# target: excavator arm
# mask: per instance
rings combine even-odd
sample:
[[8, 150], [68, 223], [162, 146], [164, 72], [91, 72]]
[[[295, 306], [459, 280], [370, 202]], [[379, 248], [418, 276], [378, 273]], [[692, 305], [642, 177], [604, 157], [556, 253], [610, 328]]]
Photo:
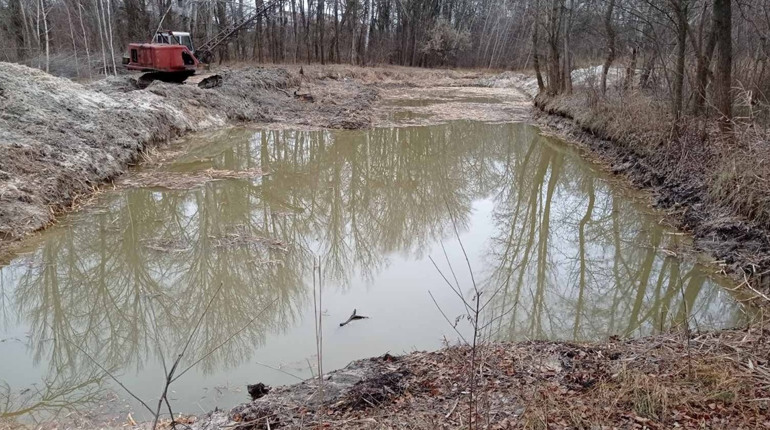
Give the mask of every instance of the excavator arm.
[[214, 54], [214, 50], [234, 36], [240, 30], [248, 25], [261, 16], [266, 14], [272, 7], [278, 4], [279, 0], [271, 0], [260, 9], [255, 10], [252, 14], [243, 19], [234, 22], [220, 31], [216, 35], [199, 45], [195, 52], [196, 57], [200, 62], [208, 64], [213, 60]]

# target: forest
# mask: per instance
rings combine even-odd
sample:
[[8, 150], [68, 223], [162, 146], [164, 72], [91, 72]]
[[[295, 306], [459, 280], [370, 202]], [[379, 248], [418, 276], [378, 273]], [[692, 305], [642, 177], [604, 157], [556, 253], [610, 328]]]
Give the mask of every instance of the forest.
[[729, 118], [732, 97], [747, 107], [766, 102], [770, 86], [769, 61], [770, 5], [764, 0], [423, 0], [235, 0], [1, 0], [0, 7], [0, 60], [24, 63], [62, 76], [83, 78], [119, 72], [122, 53], [128, 43], [149, 40], [157, 29], [189, 31], [197, 45], [226, 29], [245, 23], [237, 35], [215, 52], [218, 62], [249, 61], [276, 63], [344, 63], [360, 65], [385, 64], [428, 67], [456, 67], [535, 71], [540, 89], [552, 94], [571, 92], [574, 70], [602, 64], [602, 80], [595, 85], [605, 94], [608, 74], [614, 67], [623, 69], [622, 85], [666, 94], [675, 118], [687, 113], [700, 113], [710, 105]]
[[[655, 80], [665, 81], [667, 88], [692, 110], [702, 110], [708, 85], [725, 79], [750, 95], [750, 101], [765, 100], [768, 89], [768, 35], [770, 31], [770, 5], [761, 0], [421, 0], [197, 0], [1, 0], [0, 5], [0, 60], [25, 63], [63, 76], [82, 77], [118, 71], [123, 50], [129, 42], [149, 40], [157, 28], [190, 32], [198, 44], [230, 26], [250, 20], [233, 40], [217, 51], [218, 61], [252, 61], [278, 63], [311, 63], [390, 64], [431, 67], [467, 67], [542, 71], [539, 81], [553, 92], [570, 91], [569, 71], [588, 65], [623, 66], [630, 71], [627, 85], [652, 86]], [[729, 76], [729, 64], [733, 64], [734, 76]]]
[[[239, 428], [259, 422], [341, 428], [429, 428], [534, 428], [698, 428], [759, 428], [767, 425], [770, 408], [766, 310], [770, 289], [770, 0], [0, 0], [0, 354], [10, 365], [0, 376], [0, 430], [34, 422], [35, 428], [94, 427], [175, 428], [179, 415], [204, 414], [195, 428]], [[219, 74], [220, 85], [210, 87], [159, 78], [142, 86], [123, 64], [128, 44], [152, 41], [159, 30], [189, 32], [195, 47], [212, 47], [181, 71], [185, 78]], [[327, 372], [358, 359], [380, 369], [341, 391]], [[276, 385], [267, 400], [252, 395], [253, 415], [241, 405], [249, 386]], [[351, 311], [372, 317], [349, 326], [340, 323]], [[364, 416], [402, 420], [362, 425]], [[276, 386], [297, 381], [300, 395]], [[192, 373], [169, 391], [170, 384], [200, 363]], [[170, 73], [153, 65], [148, 75]]]

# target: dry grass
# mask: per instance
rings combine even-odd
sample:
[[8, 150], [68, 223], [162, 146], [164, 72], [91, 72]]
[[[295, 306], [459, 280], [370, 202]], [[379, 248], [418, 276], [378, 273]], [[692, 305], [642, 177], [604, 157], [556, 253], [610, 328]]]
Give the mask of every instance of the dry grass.
[[537, 103], [548, 111], [567, 115], [585, 129], [598, 136], [609, 139], [653, 161], [669, 175], [681, 178], [694, 178], [703, 182], [713, 203], [730, 207], [736, 214], [757, 222], [765, 228], [770, 230], [770, 146], [770, 128], [756, 123], [736, 123], [733, 138], [727, 139], [718, 131], [716, 119], [707, 117], [684, 117], [676, 127], [669, 112], [670, 107], [666, 102], [649, 97], [637, 92], [605, 98], [600, 97], [591, 89], [550, 100], [539, 98]]
[[[315, 80], [322, 81], [326, 80], [337, 81], [353, 80], [365, 84], [411, 86], [421, 87], [426, 86], [462, 85], [473, 85], [477, 79], [494, 75], [500, 72], [495, 70], [451, 69], [430, 69], [390, 65], [380, 65], [369, 67], [362, 67], [345, 64], [331, 64], [327, 65], [313, 64], [261, 64], [260, 67], [269, 69], [273, 68], [286, 69], [295, 77], [299, 79], [299, 72], [301, 67], [304, 75], [303, 82], [309, 82]], [[227, 66], [236, 67], [253, 67], [253, 63], [231, 63]]]
[[128, 175], [120, 180], [117, 185], [130, 188], [162, 188], [174, 190], [184, 190], [197, 187], [212, 181], [226, 179], [251, 179], [260, 177], [265, 174], [259, 168], [236, 171], [212, 169], [195, 172], [148, 171]]

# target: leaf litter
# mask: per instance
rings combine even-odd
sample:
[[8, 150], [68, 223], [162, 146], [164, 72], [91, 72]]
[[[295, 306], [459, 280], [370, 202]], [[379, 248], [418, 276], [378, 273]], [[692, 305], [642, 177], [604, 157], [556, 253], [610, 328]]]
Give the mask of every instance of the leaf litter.
[[377, 358], [355, 361], [343, 369], [325, 374], [323, 406], [318, 399], [316, 378], [286, 387], [279, 387], [258, 400], [237, 406], [228, 412], [218, 411], [198, 418], [193, 429], [256, 428], [299, 428], [370, 429], [411, 428], [429, 429], [470, 428], [497, 429], [753, 429], [770, 428], [770, 330], [761, 327], [696, 334], [665, 334], [626, 341], [614, 337], [605, 342], [581, 343], [534, 341], [515, 343], [492, 343], [478, 347], [477, 387], [473, 393], [474, 407], [470, 407], [470, 346], [453, 346], [434, 352], [415, 352], [398, 358], [388, 354]]

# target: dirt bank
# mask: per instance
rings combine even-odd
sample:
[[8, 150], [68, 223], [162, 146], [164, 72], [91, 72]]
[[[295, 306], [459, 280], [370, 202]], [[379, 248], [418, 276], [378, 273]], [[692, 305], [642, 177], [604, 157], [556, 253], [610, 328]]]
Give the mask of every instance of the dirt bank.
[[633, 114], [634, 104], [626, 100], [624, 112], [607, 111], [607, 107], [587, 108], [581, 94], [556, 98], [537, 96], [535, 105], [541, 113], [536, 120], [548, 130], [586, 149], [586, 155], [604, 165], [613, 172], [627, 178], [635, 187], [652, 192], [655, 206], [666, 211], [672, 225], [693, 235], [695, 249], [712, 256], [725, 272], [747, 285], [764, 303], [769, 299], [767, 294], [770, 284], [770, 223], [765, 222], [763, 212], [770, 209], [764, 199], [767, 189], [748, 184], [742, 176], [750, 176], [751, 182], [763, 182], [766, 170], [762, 163], [767, 157], [767, 142], [754, 142], [747, 148], [739, 148], [713, 137], [715, 124], [683, 127], [678, 139], [670, 139], [671, 131], [662, 124], [671, 123], [663, 118], [643, 118], [640, 113]]
[[[17, 64], [0, 63], [0, 246], [48, 225], [57, 213], [75, 204], [99, 185], [115, 177], [136, 161], [142, 152], [187, 132], [223, 126], [228, 123], [251, 121], [292, 123], [334, 128], [360, 128], [371, 124], [371, 107], [378, 94], [374, 88], [356, 82], [327, 79], [300, 79], [301, 75], [282, 69], [249, 67], [221, 70], [224, 79], [222, 87], [207, 89], [156, 82], [144, 90], [136, 90], [129, 76], [114, 77], [83, 85]], [[303, 92], [313, 92], [313, 103], [294, 98], [291, 93], [301, 85]]]
[[311, 428], [318, 426], [337, 429], [426, 428], [469, 428], [469, 418], [480, 428], [494, 429], [541, 428], [557, 429], [666, 428], [752, 429], [770, 428], [770, 347], [767, 330], [752, 329], [726, 331], [700, 335], [664, 335], [634, 340], [612, 339], [608, 342], [593, 344], [538, 342], [487, 345], [477, 349], [480, 372], [474, 382], [475, 414], [469, 410], [471, 348], [453, 347], [434, 352], [421, 352], [400, 357], [386, 356], [353, 362], [345, 368], [325, 375], [323, 403], [315, 380], [274, 389], [264, 397], [235, 407], [228, 411], [218, 411], [193, 420], [192, 429]]

